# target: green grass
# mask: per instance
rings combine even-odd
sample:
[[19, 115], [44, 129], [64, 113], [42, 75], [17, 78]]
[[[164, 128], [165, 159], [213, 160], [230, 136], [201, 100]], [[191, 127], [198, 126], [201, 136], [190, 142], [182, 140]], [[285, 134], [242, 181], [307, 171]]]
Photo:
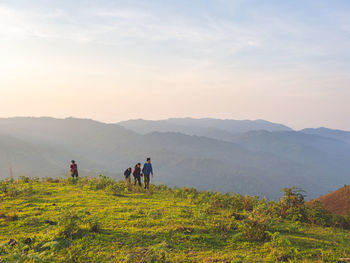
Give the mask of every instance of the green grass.
[[[267, 202], [255, 198], [234, 196], [235, 200], [227, 195], [196, 191], [192, 189], [169, 189], [165, 187], [152, 185], [150, 190], [146, 191], [131, 187], [127, 188], [123, 183], [113, 183], [107, 178], [93, 179], [81, 178], [77, 183], [63, 178], [58, 181], [20, 180], [6, 183], [11, 189], [0, 190], [0, 262], [276, 262], [280, 261], [293, 262], [338, 262], [339, 258], [350, 257], [350, 231], [335, 228], [312, 226], [304, 223], [288, 221], [278, 218], [268, 218], [263, 223], [266, 227], [264, 237], [257, 240], [249, 239], [246, 234], [247, 220], [258, 208], [263, 210]], [[17, 240], [15, 245], [7, 245], [10, 239]], [[226, 199], [232, 201], [230, 205], [224, 204]], [[231, 205], [237, 199], [237, 204]], [[249, 199], [250, 205], [246, 204]]]

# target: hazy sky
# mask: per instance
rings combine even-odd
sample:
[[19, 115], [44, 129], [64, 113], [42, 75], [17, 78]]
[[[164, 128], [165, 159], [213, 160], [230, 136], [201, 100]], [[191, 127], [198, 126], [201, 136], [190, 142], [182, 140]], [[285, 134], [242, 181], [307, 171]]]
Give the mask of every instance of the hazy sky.
[[85, 117], [110, 122], [134, 118], [157, 119], [172, 117], [208, 117], [242, 119], [263, 119], [283, 123], [295, 128], [326, 126], [350, 130], [350, 0], [295, 0], [291, 1], [231, 0], [157, 0], [134, 1], [102, 0], [89, 1], [69, 0], [0, 0], [0, 117], [25, 116]]

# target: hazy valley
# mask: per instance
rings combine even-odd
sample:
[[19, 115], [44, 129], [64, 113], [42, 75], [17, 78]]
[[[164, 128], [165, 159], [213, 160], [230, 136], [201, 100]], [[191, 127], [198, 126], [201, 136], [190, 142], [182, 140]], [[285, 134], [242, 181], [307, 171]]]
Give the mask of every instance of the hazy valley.
[[1, 177], [18, 176], [62, 176], [68, 172], [68, 164], [71, 159], [77, 160], [82, 175], [95, 175], [102, 174], [121, 179], [125, 168], [133, 165], [138, 161], [143, 162], [145, 157], [151, 156], [155, 169], [154, 181], [171, 186], [185, 187], [262, 196], [274, 199], [279, 197], [281, 188], [295, 185], [307, 191], [308, 198], [313, 198], [332, 191], [349, 182], [350, 158], [350, 132], [325, 129], [308, 129], [301, 131], [294, 131], [286, 126], [263, 121], [245, 121], [206, 119], [172, 119], [161, 121], [134, 120], [115, 124], [107, 124], [91, 120], [70, 118], [66, 119], [42, 118], [0, 118], [0, 147]]

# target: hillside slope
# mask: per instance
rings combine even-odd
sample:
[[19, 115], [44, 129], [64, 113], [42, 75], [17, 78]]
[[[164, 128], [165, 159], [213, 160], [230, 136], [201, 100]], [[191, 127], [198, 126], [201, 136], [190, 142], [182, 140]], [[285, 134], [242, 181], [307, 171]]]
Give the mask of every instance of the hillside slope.
[[316, 200], [320, 201], [324, 206], [326, 210], [336, 214], [349, 214], [350, 212], [350, 185], [345, 185], [345, 186], [335, 191], [315, 199]]
[[62, 179], [57, 180], [49, 179], [41, 181], [24, 178], [17, 181], [0, 181], [0, 262], [127, 262], [131, 263], [166, 262], [323, 262], [338, 262], [339, 258], [350, 257], [350, 231], [333, 228], [319, 227], [315, 225], [311, 228], [308, 223], [293, 222], [275, 215], [277, 204], [252, 197], [236, 195], [225, 195], [209, 192], [199, 192], [194, 189], [170, 189], [163, 186], [154, 186], [148, 191], [133, 186], [125, 187], [124, 183], [112, 181], [104, 176], [97, 179], [80, 177], [78, 181]]

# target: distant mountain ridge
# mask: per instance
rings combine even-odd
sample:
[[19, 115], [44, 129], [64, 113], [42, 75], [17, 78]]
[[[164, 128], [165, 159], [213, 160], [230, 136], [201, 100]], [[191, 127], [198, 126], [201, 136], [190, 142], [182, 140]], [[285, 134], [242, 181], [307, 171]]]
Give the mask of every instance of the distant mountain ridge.
[[341, 140], [345, 142], [350, 143], [350, 131], [346, 131], [333, 129], [330, 129], [323, 127], [314, 129], [310, 128], [304, 129], [302, 131], [303, 133], [312, 134], [316, 134], [322, 136], [336, 139]]
[[[350, 166], [348, 159], [350, 151], [350, 145], [340, 140], [315, 134], [308, 134], [273, 124], [277, 131], [261, 130], [262, 126], [255, 126], [258, 130], [236, 133], [226, 131], [231, 127], [231, 121], [217, 128], [213, 126], [216, 120], [210, 119], [199, 120], [200, 123], [212, 123], [202, 129], [195, 119], [185, 119], [180, 122], [192, 128], [193, 136], [177, 130], [167, 132], [159, 131], [138, 133], [118, 124], [108, 124], [87, 119], [69, 118], [65, 119], [43, 118], [8, 118], [0, 120], [0, 134], [5, 135], [0, 142], [0, 177], [10, 176], [9, 167], [11, 166], [15, 175], [48, 176], [61, 176], [68, 171], [68, 165], [71, 159], [76, 159], [82, 175], [105, 174], [120, 178], [124, 169], [138, 162], [143, 162], [145, 157], [151, 156], [155, 169], [155, 181], [171, 186], [188, 187], [226, 192], [230, 192], [279, 198], [281, 188], [296, 185], [306, 190], [309, 198], [314, 198], [347, 183]], [[180, 120], [175, 119], [178, 126]], [[194, 121], [193, 125], [187, 124]], [[209, 136], [209, 131], [214, 133]], [[7, 142], [12, 142], [9, 147]]]
[[232, 120], [224, 119], [226, 120], [207, 118], [198, 119], [190, 118], [170, 118], [170, 119], [155, 121], [145, 120], [141, 119], [124, 121], [116, 123], [128, 129], [136, 132], [142, 134], [158, 131], [159, 132], [178, 132], [190, 135], [195, 135], [230, 141], [233, 135], [238, 133], [242, 133], [254, 130], [281, 131], [290, 131], [292, 129], [284, 125], [261, 120], [257, 120], [253, 121], [249, 120]]

